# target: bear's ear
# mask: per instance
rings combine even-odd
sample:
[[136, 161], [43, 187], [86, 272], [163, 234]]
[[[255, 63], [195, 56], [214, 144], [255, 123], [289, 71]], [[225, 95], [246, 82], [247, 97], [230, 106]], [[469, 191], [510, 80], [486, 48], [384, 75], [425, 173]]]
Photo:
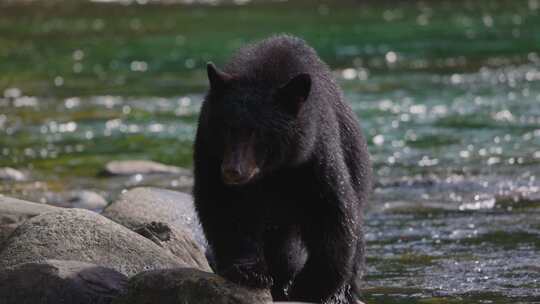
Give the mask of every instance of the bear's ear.
[[216, 66], [211, 62], [207, 62], [207, 72], [211, 90], [215, 91], [219, 91], [225, 87], [226, 83], [232, 79], [232, 76], [222, 71], [218, 70]]
[[304, 103], [307, 99], [310, 93], [311, 87], [311, 77], [308, 73], [303, 73], [296, 76], [289, 81], [284, 85], [278, 89], [276, 98], [278, 103], [288, 112], [293, 115], [297, 115], [298, 112]]

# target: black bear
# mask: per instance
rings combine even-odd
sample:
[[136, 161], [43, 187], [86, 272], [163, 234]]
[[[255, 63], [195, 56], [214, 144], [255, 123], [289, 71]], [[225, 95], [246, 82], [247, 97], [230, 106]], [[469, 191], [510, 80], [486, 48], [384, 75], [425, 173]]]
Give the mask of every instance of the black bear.
[[209, 62], [207, 67], [210, 89], [202, 105], [194, 149], [194, 196], [196, 209], [215, 260], [217, 273], [237, 283], [257, 288], [271, 288], [273, 300], [291, 300], [324, 303], [355, 303], [359, 281], [364, 271], [363, 208], [371, 188], [371, 172], [368, 150], [356, 117], [346, 102], [329, 69], [319, 58], [315, 51], [300, 38], [281, 34], [242, 48], [221, 71]]

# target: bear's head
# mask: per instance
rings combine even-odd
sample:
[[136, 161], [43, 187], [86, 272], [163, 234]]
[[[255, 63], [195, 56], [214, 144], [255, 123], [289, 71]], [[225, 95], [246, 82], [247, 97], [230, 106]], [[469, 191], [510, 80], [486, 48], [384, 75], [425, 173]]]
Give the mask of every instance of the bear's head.
[[210, 86], [210, 90], [206, 100], [207, 116], [207, 123], [210, 131], [210, 141], [213, 155], [221, 161], [221, 171], [223, 182], [228, 185], [244, 185], [257, 180], [289, 163], [290, 158], [295, 156], [301, 130], [298, 121], [299, 114], [307, 100], [311, 89], [311, 78], [309, 74], [300, 74], [281, 84], [275, 84], [260, 80], [255, 77], [232, 75], [219, 70], [210, 62], [207, 69]]

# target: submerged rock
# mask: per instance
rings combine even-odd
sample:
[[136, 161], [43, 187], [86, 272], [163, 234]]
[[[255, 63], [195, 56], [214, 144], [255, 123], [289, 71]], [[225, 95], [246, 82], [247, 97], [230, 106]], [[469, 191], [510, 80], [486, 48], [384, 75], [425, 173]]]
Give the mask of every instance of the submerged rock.
[[190, 238], [194, 238], [201, 246], [206, 246], [206, 242], [196, 214], [193, 203], [193, 198], [188, 194], [174, 191], [155, 188], [146, 187], [144, 188], [135, 188], [121, 195], [119, 199], [107, 207], [101, 214], [127, 227], [133, 229], [152, 222], [163, 222], [187, 234]]
[[179, 174], [184, 173], [189, 174], [189, 170], [178, 167], [167, 165], [159, 163], [153, 161], [141, 160], [126, 160], [124, 161], [112, 161], [106, 164], [104, 169], [102, 173], [105, 175], [123, 175], [146, 174]]
[[117, 197], [118, 193], [123, 189], [130, 189], [140, 187], [150, 187], [173, 190], [182, 192], [191, 193], [194, 180], [190, 172], [189, 174], [146, 174], [124, 175], [110, 176], [105, 179], [98, 180], [103, 184], [96, 186], [100, 188], [104, 188], [113, 196], [108, 197], [108, 201], [112, 197]]
[[22, 263], [43, 261], [48, 259], [77, 260], [111, 268], [125, 275], [133, 275], [144, 270], [180, 267], [198, 267], [198, 265], [188, 265], [185, 260], [180, 259], [144, 237], [96, 213], [80, 209], [61, 209], [60, 211], [43, 214], [26, 221], [15, 230], [5, 242], [3, 248], [0, 252], [0, 268], [13, 266]]
[[113, 299], [124, 293], [127, 286], [127, 277], [114, 270], [96, 265], [75, 261], [47, 260], [40, 263], [24, 263], [0, 271], [0, 299], [2, 304], [46, 303], [54, 304], [59, 303], [82, 304], [106, 304], [111, 303]]
[[0, 181], [22, 181], [26, 180], [26, 175], [22, 172], [13, 168], [7, 167], [3, 167], [1, 168], [0, 169]]
[[190, 268], [171, 269], [150, 271], [143, 272], [131, 278], [128, 284], [128, 291], [126, 295], [115, 300], [113, 303], [118, 304], [151, 304], [155, 303], [166, 304], [188, 303], [207, 304], [248, 304], [271, 303], [271, 296], [267, 290], [250, 290], [244, 287], [232, 283], [217, 275]]

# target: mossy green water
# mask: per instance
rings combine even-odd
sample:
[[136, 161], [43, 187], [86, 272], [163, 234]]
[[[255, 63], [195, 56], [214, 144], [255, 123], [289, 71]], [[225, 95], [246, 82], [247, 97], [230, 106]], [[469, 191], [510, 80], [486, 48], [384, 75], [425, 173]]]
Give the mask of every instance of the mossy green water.
[[[386, 70], [387, 66], [379, 61], [391, 50], [401, 56], [397, 66], [400, 70], [419, 69], [436, 69], [447, 73], [453, 70], [472, 69], [500, 56], [503, 62], [526, 62], [528, 53], [540, 46], [540, 38], [536, 30], [540, 25], [536, 10], [531, 10], [528, 1], [448, 1], [443, 3], [417, 2], [394, 4], [367, 4], [297, 1], [236, 6], [129, 5], [55, 1], [51, 3], [41, 1], [31, 5], [4, 5], [0, 13], [0, 56], [9, 59], [1, 62], [0, 86], [6, 87], [16, 85], [29, 95], [97, 95], [101, 94], [154, 95], [164, 96], [202, 90], [205, 84], [200, 70], [209, 59], [222, 64], [230, 54], [244, 43], [282, 32], [292, 33], [303, 37], [317, 49], [323, 58], [333, 66], [350, 66], [354, 64]], [[56, 76], [64, 80], [61, 86], [53, 86]], [[143, 66], [137, 68], [137, 62], [144, 62]]]

